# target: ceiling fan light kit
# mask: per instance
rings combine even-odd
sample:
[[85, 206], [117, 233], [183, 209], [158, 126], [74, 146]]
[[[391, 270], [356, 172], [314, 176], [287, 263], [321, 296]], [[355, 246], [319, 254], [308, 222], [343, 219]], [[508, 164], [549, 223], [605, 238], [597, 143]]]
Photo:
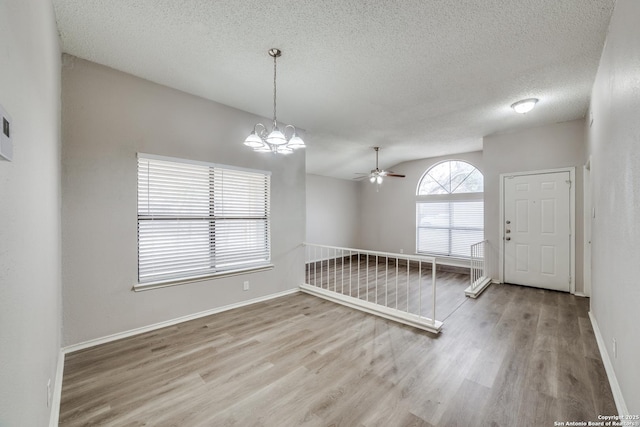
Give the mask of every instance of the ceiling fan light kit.
[[[289, 154], [297, 149], [305, 147], [305, 142], [296, 134], [296, 128], [292, 125], [286, 125], [282, 131], [278, 127], [276, 115], [276, 102], [277, 88], [276, 84], [277, 72], [277, 58], [282, 55], [281, 49], [273, 48], [267, 51], [274, 61], [273, 96], [273, 124], [270, 132], [268, 132], [266, 127], [261, 123], [257, 123], [254, 127], [250, 135], [245, 140], [243, 144], [257, 152], [267, 152], [283, 154]], [[292, 131], [286, 136], [288, 130]]]

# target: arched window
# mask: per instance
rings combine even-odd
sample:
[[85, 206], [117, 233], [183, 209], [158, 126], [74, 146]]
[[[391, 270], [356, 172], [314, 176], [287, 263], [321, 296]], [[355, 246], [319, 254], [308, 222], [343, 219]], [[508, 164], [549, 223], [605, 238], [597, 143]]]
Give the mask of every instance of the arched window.
[[417, 190], [416, 213], [417, 224], [416, 235], [417, 253], [462, 258], [470, 258], [470, 245], [484, 240], [484, 224], [483, 175], [477, 168], [467, 162], [456, 160], [440, 162], [428, 169], [421, 178]]

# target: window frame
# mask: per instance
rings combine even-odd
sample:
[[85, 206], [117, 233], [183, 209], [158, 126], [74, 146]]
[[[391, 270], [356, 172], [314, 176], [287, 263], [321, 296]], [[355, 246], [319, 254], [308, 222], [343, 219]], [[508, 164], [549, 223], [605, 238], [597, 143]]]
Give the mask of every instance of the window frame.
[[[481, 174], [483, 178], [483, 191], [484, 189], [484, 175], [480, 169], [468, 161], [459, 159], [448, 159], [435, 163], [427, 168], [418, 181], [416, 189], [415, 209], [416, 215], [415, 238], [415, 249], [417, 254], [433, 256], [445, 258], [453, 260], [468, 260], [471, 258], [457, 254], [451, 254], [451, 249], [448, 254], [440, 252], [433, 252], [421, 250], [420, 245], [419, 232], [421, 228], [437, 229], [440, 227], [420, 227], [420, 220], [419, 205], [423, 203], [468, 202], [479, 201], [483, 201], [483, 224], [481, 230], [484, 238], [484, 191], [480, 192], [457, 193], [439, 194], [419, 194], [420, 188], [423, 181], [432, 169], [444, 163], [453, 162], [463, 162], [471, 166]], [[451, 230], [472, 230], [479, 231], [480, 229], [471, 227], [449, 227], [443, 228], [449, 230], [449, 235], [448, 240], [450, 249], [452, 246]]]
[[[171, 157], [142, 153], [137, 153], [136, 178], [137, 197], [136, 201], [137, 225], [137, 278], [133, 288], [137, 291], [177, 285], [273, 269], [275, 265], [271, 264], [271, 217], [270, 213], [271, 195], [271, 171], [266, 171], [214, 163]], [[180, 220], [180, 215], [158, 215], [157, 213], [144, 215], [140, 215], [140, 196], [139, 192], [140, 178], [140, 160], [144, 160], [176, 163], [176, 167], [180, 165], [198, 166], [208, 168], [209, 181], [207, 185], [202, 185], [201, 190], [208, 192], [208, 217], [197, 219], [204, 222], [208, 222], [208, 252], [210, 252], [209, 270], [202, 273], [165, 274], [161, 276], [142, 281], [140, 272], [141, 260], [140, 254], [141, 240], [140, 234], [141, 222], [155, 221]], [[266, 260], [258, 262], [248, 262], [238, 265], [226, 267], [222, 267], [215, 264], [216, 254], [216, 240], [211, 238], [211, 233], [215, 233], [214, 229], [216, 221], [222, 222], [230, 218], [217, 217], [214, 211], [214, 200], [221, 195], [214, 192], [215, 175], [225, 171], [229, 173], [240, 172], [247, 172], [264, 176], [266, 186], [264, 200], [265, 205], [264, 222], [264, 242], [266, 250]], [[248, 218], [238, 216], [231, 218], [237, 220], [262, 220], [256, 216], [248, 216]], [[183, 214], [181, 218], [185, 221], [194, 221], [193, 216]], [[169, 209], [175, 208], [175, 203]], [[171, 201], [177, 203], [176, 199]]]

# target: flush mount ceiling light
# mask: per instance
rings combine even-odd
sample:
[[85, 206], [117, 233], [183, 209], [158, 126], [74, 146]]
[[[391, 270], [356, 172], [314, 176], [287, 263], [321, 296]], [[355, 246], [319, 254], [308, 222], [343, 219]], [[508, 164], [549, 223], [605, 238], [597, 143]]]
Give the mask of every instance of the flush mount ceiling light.
[[530, 99], [525, 99], [517, 102], [511, 105], [511, 108], [516, 112], [522, 114], [524, 114], [532, 110], [535, 106], [539, 99], [535, 98], [528, 98]]
[[[296, 133], [296, 128], [291, 125], [286, 125], [282, 131], [278, 128], [276, 116], [276, 82], [277, 58], [281, 56], [282, 52], [278, 49], [272, 47], [268, 52], [271, 57], [273, 57], [274, 63], [273, 94], [273, 125], [269, 133], [263, 124], [259, 123], [255, 125], [251, 134], [245, 139], [244, 144], [249, 147], [258, 152], [268, 152], [286, 154], [290, 154], [296, 149], [306, 147], [303, 141]], [[287, 137], [287, 130], [292, 130]]]

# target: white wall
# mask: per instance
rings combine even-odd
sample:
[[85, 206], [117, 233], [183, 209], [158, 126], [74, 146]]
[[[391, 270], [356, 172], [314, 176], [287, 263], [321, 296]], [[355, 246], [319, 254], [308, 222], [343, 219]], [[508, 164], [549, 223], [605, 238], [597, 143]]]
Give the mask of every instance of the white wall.
[[402, 250], [408, 254], [415, 254], [416, 248], [416, 214], [415, 207], [417, 186], [424, 172], [435, 164], [445, 160], [465, 160], [484, 172], [484, 166], [481, 152], [473, 152], [441, 157], [424, 159], [401, 163], [388, 169], [400, 174], [405, 174], [406, 178], [386, 178], [376, 191], [376, 185], [364, 179], [360, 184], [362, 202], [361, 206], [360, 239], [364, 249], [398, 253]]
[[[305, 231], [305, 155], [302, 150], [288, 156], [255, 153], [241, 144], [255, 123], [265, 119], [150, 82], [100, 65], [65, 55], [63, 59], [62, 81], [63, 135], [62, 159], [63, 169], [62, 193], [63, 197], [63, 258], [64, 344], [69, 345], [294, 288], [302, 283], [304, 271], [302, 243]], [[139, 292], [130, 290], [137, 278], [136, 191], [136, 152], [193, 159], [272, 171], [272, 259], [275, 270]], [[250, 280], [251, 289], [243, 293], [242, 282]]]
[[48, 424], [50, 410], [47, 406], [47, 381], [51, 378], [53, 390], [60, 343], [61, 313], [60, 292], [60, 51], [52, 6], [50, 0], [2, 0], [0, 6], [0, 102], [13, 118], [14, 162], [0, 161], [0, 426], [42, 426]]
[[[640, 300], [640, 133], [640, 81], [638, 71], [640, 67], [640, 27], [638, 23], [640, 4], [637, 0], [618, 0], [610, 24], [609, 31], [594, 85], [590, 108], [594, 122], [587, 133], [591, 160], [592, 199], [596, 214], [592, 224], [592, 287], [591, 310], [598, 324], [625, 401], [630, 414], [640, 414], [640, 336], [638, 332]], [[612, 342], [617, 339], [617, 358], [613, 355]]]
[[[583, 288], [582, 278], [583, 274], [583, 251], [582, 168], [585, 162], [585, 148], [584, 119], [543, 126], [513, 133], [494, 135], [485, 137], [483, 143], [483, 155], [485, 187], [485, 237], [488, 241], [487, 253], [488, 273], [494, 280], [498, 279], [499, 242], [501, 238], [499, 212], [500, 202], [499, 185], [499, 175], [504, 173], [540, 170], [574, 166], [576, 170], [576, 243], [576, 292], [582, 292]], [[545, 108], [542, 104], [537, 108]]]
[[306, 210], [307, 214], [306, 235], [306, 241], [310, 243], [352, 248], [359, 248], [359, 223], [360, 219], [359, 198], [359, 185], [358, 181], [339, 179], [314, 175], [306, 175]]

